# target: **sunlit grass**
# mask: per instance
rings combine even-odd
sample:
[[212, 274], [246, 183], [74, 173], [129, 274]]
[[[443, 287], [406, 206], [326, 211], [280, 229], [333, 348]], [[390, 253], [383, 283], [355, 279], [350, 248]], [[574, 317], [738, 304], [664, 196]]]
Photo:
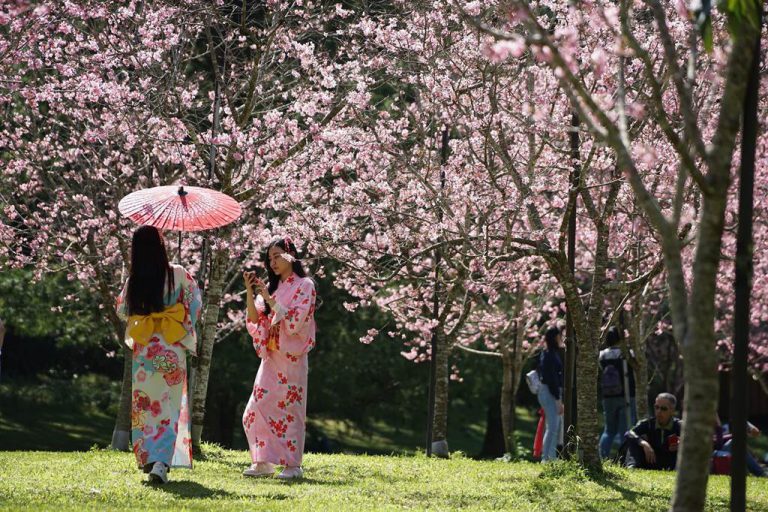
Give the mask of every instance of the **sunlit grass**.
[[[63, 453], [41, 452], [0, 452], [0, 510], [122, 510], [135, 509], [164, 510], [379, 510], [414, 509], [450, 510], [459, 509], [482, 510], [558, 511], [581, 510], [613, 511], [622, 510], [662, 510], [667, 507], [674, 483], [674, 474], [665, 472], [630, 471], [609, 466], [604, 476], [591, 478], [573, 464], [563, 462], [548, 466], [525, 462], [511, 463], [480, 461], [459, 457], [448, 460], [427, 459], [423, 456], [307, 455], [304, 462], [306, 479], [288, 483], [273, 479], [249, 479], [240, 474], [249, 462], [246, 452], [226, 450], [207, 444], [204, 460], [197, 460], [193, 470], [173, 470], [171, 483], [159, 487], [146, 484], [144, 475], [136, 469], [131, 454], [103, 450]], [[708, 489], [707, 510], [724, 510], [728, 505], [729, 481], [726, 477], [712, 477]], [[749, 510], [768, 510], [768, 481], [749, 478]]]

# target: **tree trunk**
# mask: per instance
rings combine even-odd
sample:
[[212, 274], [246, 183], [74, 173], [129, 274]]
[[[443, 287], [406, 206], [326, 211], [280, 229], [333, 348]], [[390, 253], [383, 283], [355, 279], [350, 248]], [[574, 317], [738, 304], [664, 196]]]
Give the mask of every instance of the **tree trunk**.
[[[672, 509], [676, 511], [702, 510], [705, 502], [711, 447], [711, 438], [717, 403], [719, 382], [717, 374], [718, 354], [716, 349], [714, 331], [716, 282], [721, 250], [724, 219], [733, 153], [749, 76], [755, 49], [762, 27], [748, 18], [754, 13], [748, 12], [745, 18], [732, 32], [733, 42], [726, 73], [726, 81], [721, 104], [721, 115], [709, 155], [708, 191], [703, 196], [701, 219], [693, 269], [693, 281], [687, 312], [689, 321], [686, 335], [682, 337], [683, 347], [685, 389], [684, 422], [678, 462], [678, 469]], [[763, 2], [758, 2], [755, 8], [762, 9]]]
[[[599, 371], [599, 344], [604, 315], [604, 305], [609, 236], [610, 232], [608, 225], [602, 218], [594, 218], [598, 234], [595, 246], [595, 260], [592, 278], [591, 296], [586, 317], [581, 313], [583, 307], [574, 277], [570, 270], [560, 272], [564, 280], [568, 282], [568, 286], [563, 286], [567, 306], [570, 313], [578, 345], [576, 353], [576, 374], [580, 380], [576, 390], [577, 400], [576, 405], [578, 445], [581, 464], [587, 468], [598, 471], [602, 471], [602, 462], [599, 451], [599, 439], [602, 431], [598, 413], [597, 386]], [[609, 216], [614, 206], [618, 190], [617, 186], [612, 186], [605, 204], [604, 215]]]
[[221, 249], [214, 252], [212, 266], [208, 286], [205, 293], [205, 308], [202, 321], [201, 338], [198, 355], [196, 359], [195, 370], [194, 388], [192, 394], [192, 439], [193, 447], [197, 452], [200, 447], [205, 414], [205, 409], [212, 354], [219, 316], [227, 263], [230, 253], [225, 249]]
[[503, 373], [503, 377], [500, 402], [502, 425], [504, 439], [505, 453], [515, 456], [517, 452], [517, 446], [515, 436], [515, 396], [514, 383], [517, 376], [515, 370], [513, 356], [506, 350], [502, 350]]
[[577, 374], [579, 379], [579, 384], [577, 388], [577, 413], [578, 421], [577, 434], [580, 439], [578, 447], [582, 464], [589, 468], [598, 469], [602, 468], [599, 450], [599, 439], [601, 432], [596, 395], [598, 375], [598, 359], [599, 355], [597, 333], [591, 333], [586, 329], [575, 326], [576, 335], [579, 342], [576, 357]]
[[572, 322], [578, 344], [576, 364], [576, 372], [580, 383], [577, 387], [577, 416], [579, 420], [576, 434], [580, 440], [578, 447], [580, 462], [591, 469], [601, 470], [602, 464], [599, 453], [599, 437], [601, 432], [599, 426], [596, 395], [598, 358], [597, 341], [599, 326], [593, 336], [590, 332], [590, 324], [585, 314], [584, 308], [574, 276], [570, 272], [564, 257], [548, 260], [550, 269], [557, 278], [564, 293], [567, 308], [571, 313]]
[[436, 362], [435, 410], [433, 420], [433, 433], [432, 452], [435, 456], [448, 458], [449, 454], [447, 439], [449, 388], [450, 369], [449, 366], [449, 348], [446, 342], [446, 337], [443, 332], [438, 331], [436, 340], [438, 347]]
[[646, 339], [643, 327], [641, 324], [642, 312], [642, 304], [640, 298], [636, 302], [637, 307], [630, 313], [629, 326], [630, 333], [629, 338], [630, 346], [635, 355], [633, 368], [635, 376], [636, 390], [636, 402], [638, 421], [650, 415], [648, 400], [648, 364], [646, 350]]
[[719, 391], [717, 368], [719, 355], [716, 350], [714, 329], [716, 281], [719, 262], [726, 201], [727, 181], [718, 197], [705, 197], [703, 202], [702, 217], [693, 270], [694, 276], [688, 311], [688, 331], [682, 343], [685, 385], [682, 439], [678, 456], [676, 487], [671, 507], [676, 511], [704, 510], [711, 452], [711, 441]]
[[[525, 323], [515, 320], [512, 325], [512, 338], [511, 349], [506, 345], [501, 345], [501, 351], [503, 366], [503, 377], [501, 403], [502, 425], [504, 430], [505, 450], [512, 457], [517, 457], [518, 446], [515, 433], [517, 420], [516, 413], [516, 397], [523, 365], [523, 357], [522, 342], [525, 330]], [[513, 312], [515, 318], [519, 318], [524, 303], [525, 289], [518, 283], [516, 289], [515, 306]]]
[[123, 347], [124, 368], [121, 389], [119, 405], [112, 437], [111, 446], [112, 449], [123, 451], [130, 451], [131, 407], [132, 379], [132, 351], [126, 347]]

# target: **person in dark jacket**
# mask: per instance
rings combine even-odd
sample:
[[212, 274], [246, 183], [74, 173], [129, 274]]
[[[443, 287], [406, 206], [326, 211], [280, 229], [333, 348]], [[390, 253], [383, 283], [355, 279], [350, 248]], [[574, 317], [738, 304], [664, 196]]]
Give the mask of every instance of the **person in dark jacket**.
[[627, 434], [628, 450], [626, 461], [627, 467], [642, 469], [661, 469], [670, 470], [675, 469], [676, 461], [682, 426], [682, 422], [675, 417], [676, 400], [675, 396], [669, 393], [661, 393], [656, 398], [654, 408], [655, 413], [653, 417], [638, 422]]
[[542, 456], [542, 462], [552, 461], [557, 458], [557, 447], [562, 417], [564, 409], [562, 401], [563, 373], [563, 365], [558, 354], [561, 338], [560, 328], [553, 326], [548, 328], [545, 334], [546, 349], [540, 354], [538, 370], [541, 378], [541, 384], [537, 394], [539, 403], [544, 410], [546, 427], [543, 439]]

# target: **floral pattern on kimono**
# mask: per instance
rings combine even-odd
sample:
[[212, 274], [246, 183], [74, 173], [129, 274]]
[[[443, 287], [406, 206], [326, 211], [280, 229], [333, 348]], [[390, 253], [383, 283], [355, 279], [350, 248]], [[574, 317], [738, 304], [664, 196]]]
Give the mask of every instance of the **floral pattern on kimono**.
[[[164, 301], [166, 308], [178, 303], [183, 304], [185, 314], [182, 323], [186, 335], [176, 343], [168, 344], [161, 333], [155, 331], [146, 345], [135, 342], [126, 329], [125, 344], [133, 351], [131, 429], [132, 444], [137, 463], [140, 468], [151, 462], [161, 461], [172, 467], [192, 467], [192, 453], [190, 419], [187, 386], [187, 352], [196, 353], [197, 341], [194, 326], [199, 317], [202, 303], [199, 289], [193, 277], [182, 266], [172, 265], [174, 279], [174, 288], [171, 293], [165, 293]], [[127, 281], [117, 301], [117, 314], [124, 319], [128, 318], [126, 299]]]
[[315, 345], [316, 326], [314, 320], [316, 293], [313, 281], [309, 278], [301, 278], [294, 274], [279, 284], [273, 296], [277, 304], [269, 316], [264, 314], [265, 306], [262, 296], [258, 296], [255, 302], [259, 317], [256, 323], [247, 321], [246, 326], [253, 339], [253, 345], [261, 361], [250, 398], [243, 415], [243, 424], [253, 463], [266, 462], [288, 466], [301, 466], [305, 439], [306, 397], [308, 370], [308, 353]]

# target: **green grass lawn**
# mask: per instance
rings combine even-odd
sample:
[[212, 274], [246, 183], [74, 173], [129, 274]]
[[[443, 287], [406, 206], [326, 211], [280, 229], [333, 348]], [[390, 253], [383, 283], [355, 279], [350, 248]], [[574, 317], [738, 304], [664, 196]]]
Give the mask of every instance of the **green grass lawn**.
[[[302, 481], [284, 482], [274, 479], [250, 479], [240, 475], [249, 459], [244, 451], [229, 451], [208, 444], [205, 449], [206, 459], [197, 461], [194, 470], [174, 470], [171, 474], [172, 482], [164, 486], [145, 484], [145, 476], [136, 469], [132, 454], [101, 450], [86, 452], [0, 452], [0, 510], [100, 510], [109, 509], [194, 510], [369, 510], [428, 509], [600, 511], [666, 510], [674, 481], [673, 473], [626, 470], [610, 466], [603, 477], [590, 478], [572, 464], [561, 462], [547, 466], [525, 462], [511, 463], [480, 461], [462, 458], [448, 460], [428, 459], [422, 456], [309, 455], [304, 458], [305, 477]], [[725, 510], [728, 503], [729, 479], [718, 476], [710, 479], [707, 510]], [[748, 510], [768, 510], [768, 482], [751, 478], [748, 482]]]

